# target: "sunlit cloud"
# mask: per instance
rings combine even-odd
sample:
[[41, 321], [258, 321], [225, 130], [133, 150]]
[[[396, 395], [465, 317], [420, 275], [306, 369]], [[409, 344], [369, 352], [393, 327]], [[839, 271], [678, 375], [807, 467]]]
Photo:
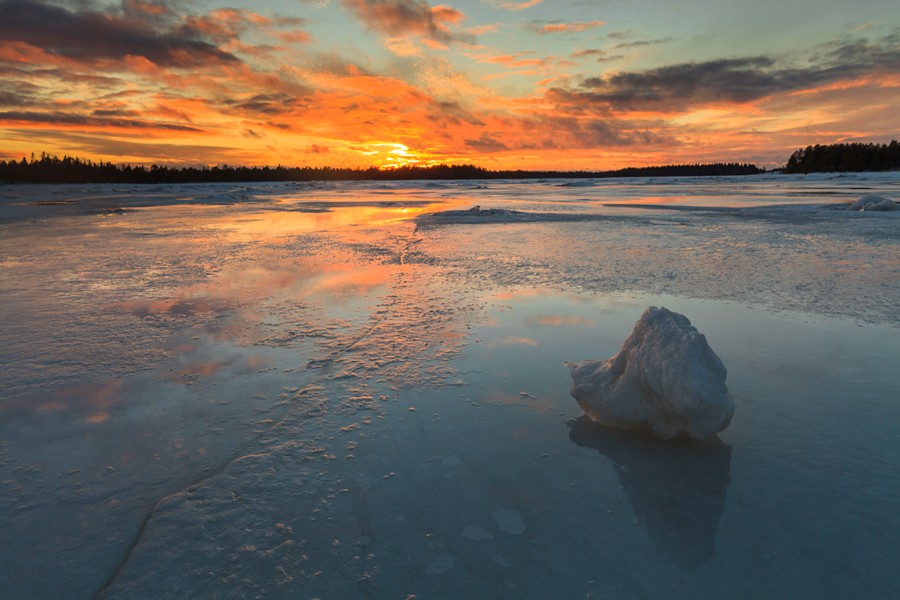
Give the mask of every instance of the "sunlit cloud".
[[533, 24], [532, 29], [540, 34], [565, 33], [577, 33], [606, 25], [606, 22], [601, 20], [595, 20], [587, 22], [561, 23]]
[[486, 0], [490, 5], [507, 10], [514, 11], [518, 11], [533, 7], [543, 2], [543, 0], [503, 1], [505, 0]]
[[417, 35], [429, 40], [443, 44], [470, 38], [468, 34], [461, 32], [455, 32], [451, 29], [465, 19], [465, 15], [460, 11], [444, 5], [431, 6], [423, 0], [341, 0], [342, 5], [356, 15], [364, 25], [372, 29], [393, 36]]

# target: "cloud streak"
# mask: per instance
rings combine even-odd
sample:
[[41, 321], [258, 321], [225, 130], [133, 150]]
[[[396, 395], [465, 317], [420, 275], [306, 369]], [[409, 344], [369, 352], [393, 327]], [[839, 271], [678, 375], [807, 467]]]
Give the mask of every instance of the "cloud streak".
[[531, 29], [540, 34], [569, 33], [577, 33], [606, 25], [606, 22], [601, 20], [592, 20], [594, 21], [567, 23], [549, 23], [541, 25], [537, 24], [532, 24]]
[[101, 111], [96, 111], [91, 115], [86, 115], [62, 112], [5, 111], [0, 113], [0, 122], [25, 122], [34, 124], [70, 125], [102, 128], [135, 129], [151, 129], [199, 133], [204, 130], [195, 127], [178, 124], [147, 121], [133, 118], [122, 118], [126, 116], [133, 116], [110, 111]]

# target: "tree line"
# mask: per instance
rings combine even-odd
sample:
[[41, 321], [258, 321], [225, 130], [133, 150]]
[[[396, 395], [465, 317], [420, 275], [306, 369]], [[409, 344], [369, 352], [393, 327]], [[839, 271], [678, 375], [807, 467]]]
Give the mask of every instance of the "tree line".
[[900, 169], [900, 145], [895, 139], [888, 144], [860, 143], [845, 143], [809, 146], [796, 150], [789, 158], [783, 172], [788, 173], [835, 172], [886, 171]]
[[132, 183], [143, 184], [166, 183], [220, 183], [290, 181], [302, 182], [321, 181], [353, 181], [532, 179], [632, 177], [749, 175], [764, 172], [753, 164], [723, 163], [630, 168], [610, 171], [490, 170], [469, 164], [457, 165], [404, 166], [388, 169], [372, 167], [361, 169], [324, 167], [246, 166], [176, 167], [154, 165], [150, 166], [98, 162], [67, 156], [61, 158], [44, 153], [38, 158], [0, 161], [0, 183]]

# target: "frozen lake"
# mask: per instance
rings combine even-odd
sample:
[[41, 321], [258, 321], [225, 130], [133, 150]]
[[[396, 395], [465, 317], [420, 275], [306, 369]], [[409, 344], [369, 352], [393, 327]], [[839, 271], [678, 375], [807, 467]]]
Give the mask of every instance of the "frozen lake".
[[[736, 178], [137, 186], [2, 186], [0, 194], [0, 598], [30, 598], [895, 598], [900, 592], [900, 212], [842, 211], [845, 205], [871, 192], [900, 200], [900, 173]], [[612, 356], [649, 305], [666, 307], [688, 316], [725, 363], [736, 409], [732, 425], [707, 443], [666, 442], [596, 426], [581, 416], [564, 362]], [[458, 219], [423, 216], [479, 206], [519, 212], [475, 211]]]

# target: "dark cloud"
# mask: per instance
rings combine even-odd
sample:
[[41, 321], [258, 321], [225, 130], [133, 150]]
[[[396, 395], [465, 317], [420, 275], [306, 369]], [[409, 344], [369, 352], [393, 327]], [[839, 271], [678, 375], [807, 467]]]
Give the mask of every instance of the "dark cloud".
[[610, 55], [605, 50], [597, 49], [585, 49], [587, 50], [576, 51], [571, 55], [572, 59], [589, 58], [595, 58], [596, 62], [607, 62], [623, 58], [625, 57], [620, 54]]
[[134, 118], [139, 116], [138, 111], [123, 109], [97, 109], [92, 112], [92, 117], [110, 118], [108, 117], [123, 118]]
[[231, 99], [224, 103], [242, 113], [249, 113], [253, 115], [269, 117], [293, 113], [299, 108], [305, 108], [307, 104], [306, 100], [291, 94], [280, 92], [258, 94], [244, 99]]
[[41, 91], [40, 87], [29, 82], [14, 79], [19, 73], [19, 69], [0, 66], [0, 76], [3, 80], [3, 86], [0, 90], [0, 106], [20, 108], [32, 105], [35, 101], [37, 94]]
[[677, 141], [660, 130], [657, 123], [652, 129], [621, 119], [606, 119], [589, 116], [547, 115], [522, 119], [509, 123], [518, 129], [517, 134], [511, 137], [517, 141], [510, 141], [495, 133], [484, 132], [477, 138], [463, 140], [466, 146], [480, 152], [487, 153], [510, 151], [537, 150], [554, 150], [567, 151], [575, 149], [585, 149], [623, 147], [658, 144], [675, 145]]
[[72, 113], [56, 112], [15, 111], [0, 112], [0, 121], [25, 122], [35, 124], [80, 125], [81, 126], [147, 129], [161, 129], [174, 131], [195, 132], [202, 132], [202, 130], [194, 127], [179, 124], [148, 121], [120, 116], [112, 116], [101, 113], [105, 111], [96, 111], [91, 115], [85, 115]]
[[29, 105], [32, 101], [26, 96], [13, 92], [4, 90], [0, 90], [0, 106], [11, 107], [20, 107]]
[[861, 39], [841, 42], [833, 42], [823, 45], [820, 60], [827, 64], [853, 69], [861, 68], [866, 71], [874, 66], [879, 66], [883, 71], [897, 73], [900, 69], [900, 30], [873, 42]]
[[500, 140], [496, 134], [485, 132], [483, 132], [478, 139], [466, 139], [464, 143], [467, 146], [482, 152], [497, 152], [511, 149]]
[[[77, 155], [85, 152], [107, 156], [141, 156], [143, 163], [198, 165], [202, 164], [247, 163], [247, 157], [238, 149], [221, 146], [175, 144], [152, 141], [132, 141], [134, 137], [127, 140], [95, 134], [87, 135], [81, 132], [58, 130], [8, 129], [6, 133], [10, 139], [24, 141], [30, 144], [37, 142], [58, 145], [61, 153], [73, 153]], [[202, 156], [202, 161], [197, 160]]]
[[48, 52], [78, 61], [121, 60], [128, 56], [141, 56], [160, 66], [173, 67], [189, 67], [212, 63], [240, 63], [236, 56], [219, 48], [211, 39], [210, 34], [196, 24], [178, 22], [166, 3], [150, 2], [123, 2], [122, 9], [114, 12], [102, 12], [85, 3], [79, 3], [74, 10], [40, 0], [0, 0], [0, 42], [11, 41], [23, 42]]
[[431, 105], [428, 112], [429, 118], [432, 122], [443, 126], [456, 125], [466, 123], [479, 127], [483, 126], [486, 124], [457, 102], [451, 101], [431, 101]]
[[578, 88], [552, 88], [547, 96], [559, 105], [574, 110], [647, 110], [684, 111], [693, 106], [719, 102], [745, 103], [780, 93], [808, 89], [821, 85], [878, 73], [896, 73], [900, 68], [900, 36], [890, 36], [874, 42], [856, 41], [828, 45], [820, 48], [807, 65], [800, 67], [786, 67], [771, 57], [759, 56], [677, 64], [639, 72], [620, 72], [600, 77], [588, 77]]
[[458, 41], [472, 41], [472, 36], [462, 33], [451, 31], [450, 25], [455, 25], [465, 18], [461, 12], [449, 7], [441, 5], [433, 7], [423, 0], [341, 0], [342, 4], [357, 16], [363, 24], [372, 29], [394, 36], [414, 34], [443, 43]]
[[663, 44], [672, 41], [673, 37], [666, 37], [664, 38], [660, 38], [645, 40], [638, 40], [627, 42], [622, 42], [613, 47], [616, 49], [620, 49], [651, 46]]
[[621, 147], [665, 143], [672, 144], [673, 140], [655, 130], [641, 128], [622, 120], [555, 116], [542, 119], [539, 125], [555, 133], [552, 138], [545, 139], [540, 147], [547, 149], [554, 148], [576, 148]]
[[35, 91], [40, 90], [40, 87], [24, 80], [29, 79], [50, 79], [58, 81], [65, 81], [71, 83], [84, 83], [99, 88], [107, 87], [112, 88], [122, 83], [120, 79], [94, 73], [86, 73], [78, 71], [69, 71], [58, 68], [39, 68], [15, 66], [0, 63], [0, 78], [5, 78], [4, 85], [8, 87], [14, 85], [21, 87], [26, 86]]

